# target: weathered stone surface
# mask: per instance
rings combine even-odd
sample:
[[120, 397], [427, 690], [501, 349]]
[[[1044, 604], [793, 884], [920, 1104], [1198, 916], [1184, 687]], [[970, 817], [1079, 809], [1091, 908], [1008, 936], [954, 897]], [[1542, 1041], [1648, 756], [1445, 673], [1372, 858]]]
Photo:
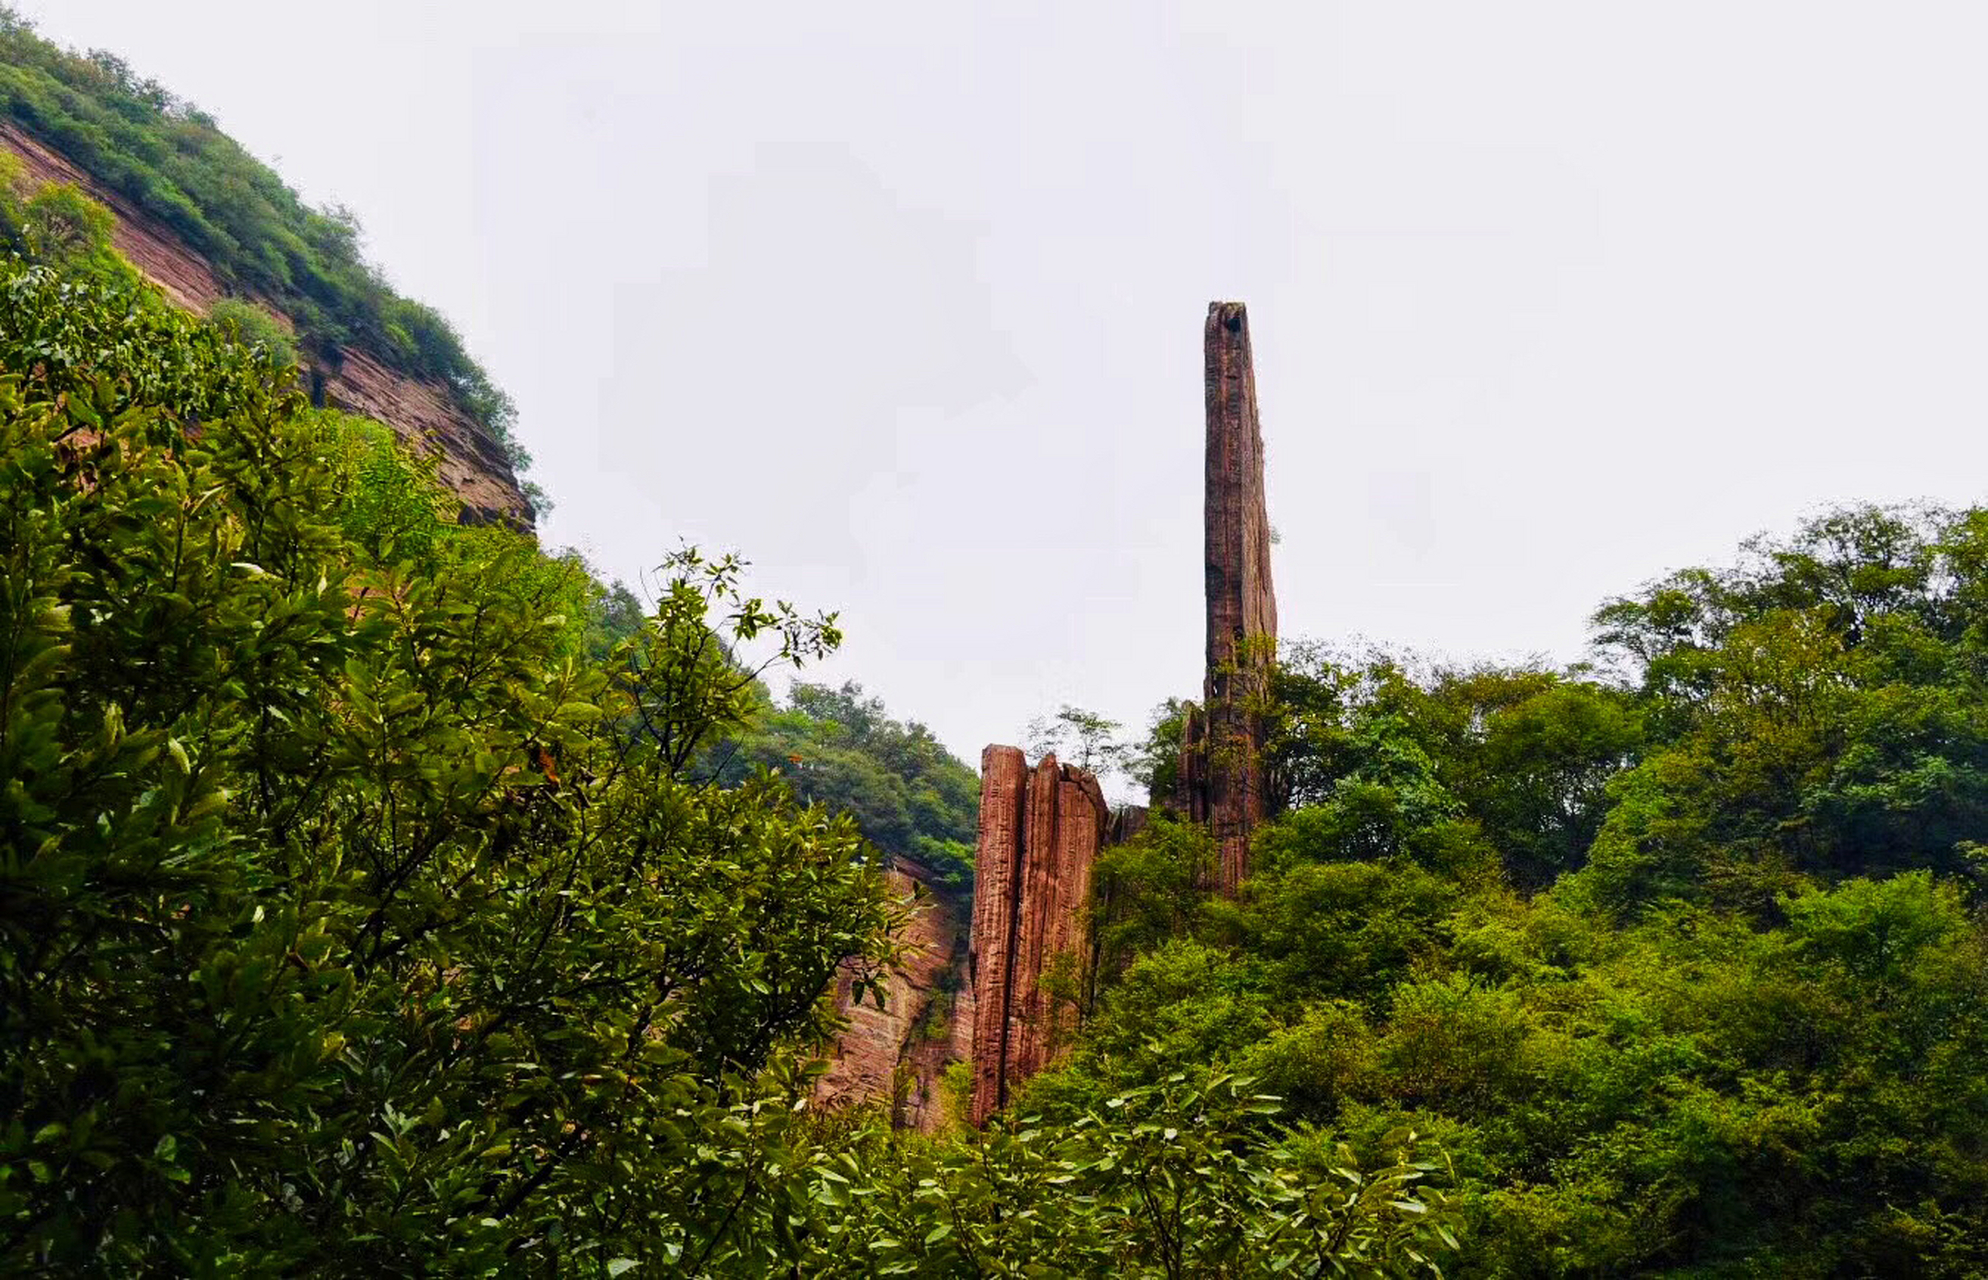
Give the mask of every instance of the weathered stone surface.
[[816, 1099], [829, 1106], [887, 1098], [895, 1127], [931, 1132], [941, 1127], [945, 1115], [939, 1080], [946, 1066], [969, 1056], [970, 1040], [958, 1028], [971, 1025], [971, 1001], [964, 975], [970, 917], [964, 906], [931, 888], [932, 878], [925, 866], [902, 858], [887, 875], [890, 886], [912, 909], [900, 935], [907, 951], [898, 968], [888, 975], [884, 1003], [880, 1009], [871, 998], [852, 1006], [846, 978], [839, 984], [837, 1004], [849, 1024], [833, 1046], [827, 1068], [816, 1087]]
[[1105, 840], [1110, 812], [1095, 776], [1046, 756], [1031, 771], [1020, 749], [992, 745], [983, 753], [981, 810], [974, 914], [969, 965], [974, 1008], [972, 1047], [975, 1080], [969, 1118], [977, 1126], [1006, 1103], [1012, 1088], [1047, 1065], [1076, 1023], [1075, 1001], [1086, 963], [1086, 914], [1092, 865]]
[[969, 983], [976, 1009], [971, 1042], [974, 1082], [970, 1121], [981, 1125], [1005, 1096], [1012, 954], [1019, 921], [1021, 865], [1029, 775], [1024, 752], [1012, 746], [990, 745], [983, 751], [973, 914], [969, 955]]
[[[437, 456], [439, 477], [461, 499], [466, 523], [504, 522], [529, 531], [535, 515], [501, 446], [476, 424], [441, 384], [408, 376], [358, 348], [344, 348], [314, 370], [317, 391], [326, 405], [370, 417], [391, 427], [402, 439]], [[203, 314], [229, 293], [200, 253], [177, 234], [101, 183], [61, 153], [10, 122], [0, 121], [0, 146], [22, 159], [27, 178], [36, 183], [73, 183], [117, 215], [113, 245], [175, 305]], [[273, 301], [257, 298], [289, 328], [296, 327]]]
[[[1172, 809], [1176, 815], [1198, 824], [1206, 824], [1208, 795], [1206, 743], [1206, 718], [1200, 706], [1190, 703], [1184, 707], [1179, 757], [1174, 794], [1170, 797]], [[1154, 796], [1154, 804], [1161, 804], [1161, 797]]]
[[1108, 823], [1104, 842], [1107, 847], [1123, 844], [1146, 830], [1150, 822], [1150, 811], [1146, 806], [1124, 805], [1112, 810]]
[[1278, 630], [1270, 563], [1270, 532], [1265, 495], [1263, 448], [1246, 311], [1241, 303], [1211, 302], [1204, 331], [1206, 437], [1205, 505], [1206, 669], [1202, 707], [1188, 719], [1181, 777], [1187, 783], [1189, 816], [1208, 823], [1217, 847], [1216, 887], [1231, 894], [1246, 874], [1250, 836], [1266, 815], [1262, 703]]
[[336, 366], [319, 369], [324, 404], [388, 424], [400, 437], [437, 456], [437, 476], [463, 504], [464, 523], [503, 523], [529, 530], [535, 518], [503, 447], [470, 419], [444, 387], [397, 372], [360, 349], [343, 348]]

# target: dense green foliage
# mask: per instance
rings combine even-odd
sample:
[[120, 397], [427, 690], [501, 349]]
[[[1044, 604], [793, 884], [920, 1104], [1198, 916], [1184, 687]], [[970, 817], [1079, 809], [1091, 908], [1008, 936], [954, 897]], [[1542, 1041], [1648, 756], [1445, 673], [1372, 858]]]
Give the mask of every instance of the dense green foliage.
[[861, 686], [850, 681], [837, 688], [797, 681], [790, 690], [784, 706], [773, 707], [724, 751], [722, 777], [737, 782], [759, 768], [781, 775], [804, 803], [818, 803], [853, 817], [865, 837], [892, 858], [911, 858], [935, 873], [936, 884], [960, 896], [970, 896], [979, 795], [978, 776], [942, 746], [922, 723], [893, 720], [879, 699], [864, 696]]
[[358, 223], [346, 210], [312, 210], [274, 173], [221, 131], [213, 119], [105, 51], [71, 54], [38, 37], [23, 18], [0, 5], [0, 114], [47, 142], [145, 214], [178, 233], [201, 254], [228, 288], [271, 301], [294, 321], [305, 348], [325, 359], [340, 345], [361, 347], [410, 373], [449, 385], [468, 414], [504, 445], [520, 472], [531, 462], [512, 436], [515, 407], [468, 355], [452, 326], [435, 310], [397, 295], [360, 253]]
[[1602, 641], [1642, 668], [1642, 696], [1658, 747], [1620, 786], [1582, 887], [1618, 911], [1653, 897], [1682, 894], [1766, 910], [1776, 894], [1800, 889], [1806, 878], [1923, 868], [1954, 874], [1977, 866], [1972, 843], [1988, 825], [1988, 513], [1862, 511], [1842, 512], [1813, 523], [1789, 544], [1759, 543], [1740, 567], [1724, 572], [1689, 571], [1600, 611]]
[[587, 661], [594, 584], [501, 529], [460, 530], [364, 492], [422, 485], [418, 467], [384, 475], [374, 445], [304, 407], [263, 354], [125, 296], [19, 266], [7, 271], [0, 348], [0, 847], [0, 1098], [0, 1254], [7, 1270], [230, 1273], [577, 1269], [718, 1250], [739, 1235], [732, 1210], [755, 1175], [756, 1109], [789, 1110], [792, 1058], [825, 1026], [820, 993], [839, 966], [874, 973], [889, 907], [853, 824], [797, 807], [770, 781], [714, 790], [684, 776], [687, 762], [753, 708], [755, 678], [735, 656], [769, 644], [778, 660], [809, 657], [834, 637], [791, 610], [744, 606], [732, 563], [679, 558], [655, 615], [603, 662]]
[[1272, 1120], [1281, 1104], [1233, 1074], [1192, 1065], [1104, 1096], [1048, 1125], [1031, 1116], [972, 1137], [931, 1141], [866, 1125], [845, 1136], [829, 1126], [813, 1159], [815, 1202], [842, 1211], [822, 1225], [797, 1274], [860, 1278], [877, 1275], [1041, 1277], [1124, 1275], [1136, 1277], [1405, 1276], [1433, 1274], [1436, 1259], [1456, 1248], [1441, 1193], [1426, 1186], [1441, 1171], [1420, 1135], [1405, 1129], [1383, 1137], [1378, 1159], [1364, 1168], [1351, 1149], [1308, 1127], [1287, 1129]]
[[[833, 624], [743, 595], [737, 562], [678, 553], [653, 612], [508, 530], [456, 526], [430, 473], [373, 424], [309, 410], [270, 352], [120, 287], [17, 262], [0, 270], [0, 979], [0, 1267], [47, 1274], [1058, 1275], [1408, 1274], [1449, 1244], [1422, 1139], [1404, 1131], [1366, 1165], [1307, 1130], [1285, 1133], [1244, 1079], [1197, 1069], [1121, 1092], [1054, 1133], [1024, 1123], [936, 1141], [895, 1134], [873, 1115], [818, 1116], [804, 1065], [833, 1024], [832, 978], [876, 999], [896, 908], [856, 827], [763, 771], [719, 787], [709, 768], [722, 744], [754, 742], [765, 662], [802, 662], [837, 643]], [[772, 733], [897, 766], [932, 790], [964, 781], [922, 729], [894, 724], [856, 690], [801, 685]]]
[[10, 152], [0, 151], [0, 250], [24, 259], [61, 269], [69, 278], [128, 286], [138, 284], [138, 273], [115, 250], [111, 240], [116, 221], [110, 211], [70, 184], [34, 184], [27, 178], [24, 164]]
[[1210, 854], [1203, 832], [1165, 821], [1099, 867], [1100, 992], [1092, 1019], [1067, 1065], [1036, 1080], [1022, 1103], [1058, 1125], [1192, 1061], [1252, 1077], [1305, 1120], [1371, 1156], [1405, 1125], [1432, 1137], [1454, 1166], [1447, 1188], [1466, 1246], [1449, 1270], [1460, 1275], [1981, 1275], [1988, 1267], [1988, 929], [1981, 903], [1988, 751], [1988, 513], [1854, 509], [1815, 520], [1786, 542], [1757, 541], [1735, 568], [1681, 573], [1597, 614], [1597, 641], [1614, 674], [1495, 669], [1413, 671], [1383, 658], [1337, 661], [1301, 646], [1277, 674], [1273, 763], [1291, 808], [1256, 840], [1256, 871], [1237, 902], [1209, 901], [1197, 889]]

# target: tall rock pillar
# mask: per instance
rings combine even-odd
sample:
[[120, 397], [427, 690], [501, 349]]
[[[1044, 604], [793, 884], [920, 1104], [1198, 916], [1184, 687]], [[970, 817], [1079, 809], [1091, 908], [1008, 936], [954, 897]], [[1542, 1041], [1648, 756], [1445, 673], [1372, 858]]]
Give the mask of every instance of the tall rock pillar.
[[1085, 913], [1093, 863], [1105, 839], [1110, 813], [1096, 776], [1046, 756], [1031, 770], [1019, 748], [993, 745], [983, 752], [981, 805], [969, 966], [973, 1013], [972, 1054], [974, 1071], [970, 1118], [977, 1127], [1007, 1102], [1012, 1088], [1047, 1065], [1063, 1033], [1074, 1028], [1076, 1010], [1060, 997], [1074, 995], [1086, 961]]
[[1190, 717], [1183, 761], [1191, 817], [1207, 821], [1217, 847], [1216, 886], [1231, 895], [1246, 874], [1250, 836], [1266, 817], [1263, 704], [1276, 643], [1277, 621], [1270, 562], [1270, 533], [1265, 496], [1263, 451], [1246, 309], [1240, 302], [1211, 302], [1204, 329], [1205, 410], [1206, 414], [1205, 510], [1206, 672], [1202, 707]]

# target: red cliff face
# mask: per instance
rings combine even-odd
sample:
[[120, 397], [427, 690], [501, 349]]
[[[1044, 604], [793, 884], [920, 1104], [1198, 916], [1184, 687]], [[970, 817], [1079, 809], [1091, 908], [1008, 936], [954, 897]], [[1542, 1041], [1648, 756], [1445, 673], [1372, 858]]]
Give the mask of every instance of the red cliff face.
[[341, 351], [338, 368], [322, 370], [324, 404], [388, 424], [404, 440], [419, 442], [438, 456], [437, 476], [462, 500], [466, 523], [502, 522], [529, 531], [536, 519], [502, 446], [463, 412], [445, 387], [399, 373], [363, 351], [349, 347]]
[[[403, 439], [438, 455], [438, 475], [464, 503], [464, 520], [479, 523], [501, 521], [526, 530], [533, 527], [534, 515], [503, 449], [458, 406], [447, 387], [398, 372], [364, 351], [341, 349], [336, 360], [316, 369], [324, 404], [386, 423]], [[118, 217], [113, 239], [118, 250], [178, 306], [203, 314], [229, 293], [202, 256], [173, 231], [161, 225], [60, 154], [11, 123], [0, 120], [0, 144], [23, 159], [28, 179], [38, 183], [74, 183]], [[281, 311], [265, 299], [256, 300], [281, 316]]]
[[845, 980], [838, 991], [838, 1008], [849, 1024], [835, 1042], [826, 1071], [816, 1086], [816, 1099], [829, 1106], [888, 1098], [893, 1126], [931, 1132], [943, 1126], [946, 1114], [939, 1080], [946, 1066], [967, 1056], [971, 1047], [958, 1029], [972, 1024], [971, 995], [964, 981], [969, 922], [966, 910], [929, 888], [926, 868], [904, 859], [886, 876], [892, 889], [911, 904], [911, 915], [900, 935], [908, 950], [898, 969], [889, 975], [882, 1008], [869, 999], [852, 1007]]
[[969, 970], [973, 994], [971, 1122], [978, 1126], [1007, 1102], [1012, 1088], [1046, 1066], [1076, 1023], [1076, 998], [1086, 963], [1085, 909], [1089, 898], [1092, 865], [1106, 837], [1111, 815], [1095, 776], [1046, 756], [1031, 771], [1020, 749], [990, 745], [983, 754], [981, 811]]
[[1187, 816], [1208, 823], [1218, 849], [1217, 887], [1231, 895], [1246, 874], [1250, 836], [1266, 817], [1262, 705], [1278, 632], [1270, 566], [1270, 533], [1265, 496], [1263, 452], [1246, 310], [1241, 303], [1211, 303], [1203, 332], [1206, 415], [1205, 508], [1206, 668], [1203, 705], [1187, 717], [1181, 772]]

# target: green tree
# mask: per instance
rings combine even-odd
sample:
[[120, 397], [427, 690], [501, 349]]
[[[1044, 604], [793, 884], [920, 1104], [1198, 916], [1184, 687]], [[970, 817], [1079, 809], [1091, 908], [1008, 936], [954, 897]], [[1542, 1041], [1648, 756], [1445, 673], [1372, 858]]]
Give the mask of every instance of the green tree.
[[252, 345], [259, 344], [267, 348], [274, 362], [282, 366], [296, 363], [296, 350], [291, 336], [267, 310], [243, 300], [228, 298], [216, 302], [208, 311], [208, 320], [226, 332], [232, 333], [238, 340]]
[[1025, 745], [1029, 754], [1037, 757], [1060, 752], [1064, 762], [1106, 777], [1125, 770], [1132, 762], [1132, 748], [1118, 740], [1123, 725], [1096, 712], [1064, 703], [1053, 716], [1032, 718], [1025, 731]]
[[1394, 1133], [1385, 1156], [1367, 1163], [1328, 1133], [1275, 1125], [1278, 1102], [1232, 1074], [1191, 1067], [1106, 1097], [1064, 1124], [1029, 1118], [967, 1138], [936, 1143], [875, 1128], [829, 1132], [808, 1160], [810, 1225], [798, 1265], [801, 1274], [828, 1277], [1102, 1275], [1230, 1280], [1273, 1275], [1398, 1277], [1439, 1274], [1438, 1263], [1458, 1246], [1424, 1139], [1410, 1130]]
[[[601, 662], [589, 661], [591, 581], [517, 535], [485, 528], [440, 536], [421, 559], [391, 559], [351, 536], [341, 518], [365, 471], [349, 469], [268, 356], [169, 312], [138, 317], [119, 295], [15, 267], [0, 353], [0, 842], [1, 991], [0, 1253], [13, 1271], [256, 1273], [615, 1271], [632, 1264], [703, 1266], [766, 1225], [755, 1207], [779, 1191], [780, 1135], [807, 1087], [793, 1065], [831, 1026], [822, 994], [839, 971], [865, 992], [889, 959], [889, 900], [859, 833], [762, 777], [725, 790], [701, 785], [692, 763], [750, 709], [759, 662], [806, 662], [836, 643], [832, 623], [745, 597], [736, 559], [672, 558], [657, 610]], [[72, 360], [26, 360], [38, 336], [60, 330], [75, 344]]]
[[1755, 539], [1733, 566], [1690, 570], [1604, 607], [1596, 626], [1606, 670], [1447, 665], [1287, 644], [1275, 675], [1268, 758], [1286, 810], [1256, 833], [1250, 878], [1232, 901], [1200, 891], [1194, 842], [1168, 822], [1099, 860], [1094, 908], [1100, 957], [1092, 1014], [1061, 1063], [1030, 1081], [1014, 1111], [1042, 1133], [1063, 1133], [1128, 1089], [1152, 1087], [1186, 1066], [1235, 1073], [1284, 1098], [1291, 1120], [1346, 1144], [1362, 1167], [1388, 1162], [1389, 1135], [1411, 1127], [1442, 1151], [1446, 1204], [1462, 1226], [1445, 1270], [1463, 1275], [1972, 1275], [1988, 1267], [1988, 1181], [1980, 1171], [1988, 1102], [1974, 1064], [1988, 1043], [1988, 936], [1981, 913], [1982, 637], [1988, 634], [1988, 514], [1859, 508], [1820, 516], [1785, 539]]
[[867, 695], [855, 681], [833, 687], [796, 680], [783, 707], [767, 698], [750, 727], [718, 750], [720, 778], [739, 780], [756, 768], [778, 775], [801, 799], [853, 817], [862, 833], [889, 857], [913, 859], [933, 873], [939, 888], [970, 899], [980, 786], [974, 772], [942, 746], [924, 724], [894, 720], [881, 700]]

